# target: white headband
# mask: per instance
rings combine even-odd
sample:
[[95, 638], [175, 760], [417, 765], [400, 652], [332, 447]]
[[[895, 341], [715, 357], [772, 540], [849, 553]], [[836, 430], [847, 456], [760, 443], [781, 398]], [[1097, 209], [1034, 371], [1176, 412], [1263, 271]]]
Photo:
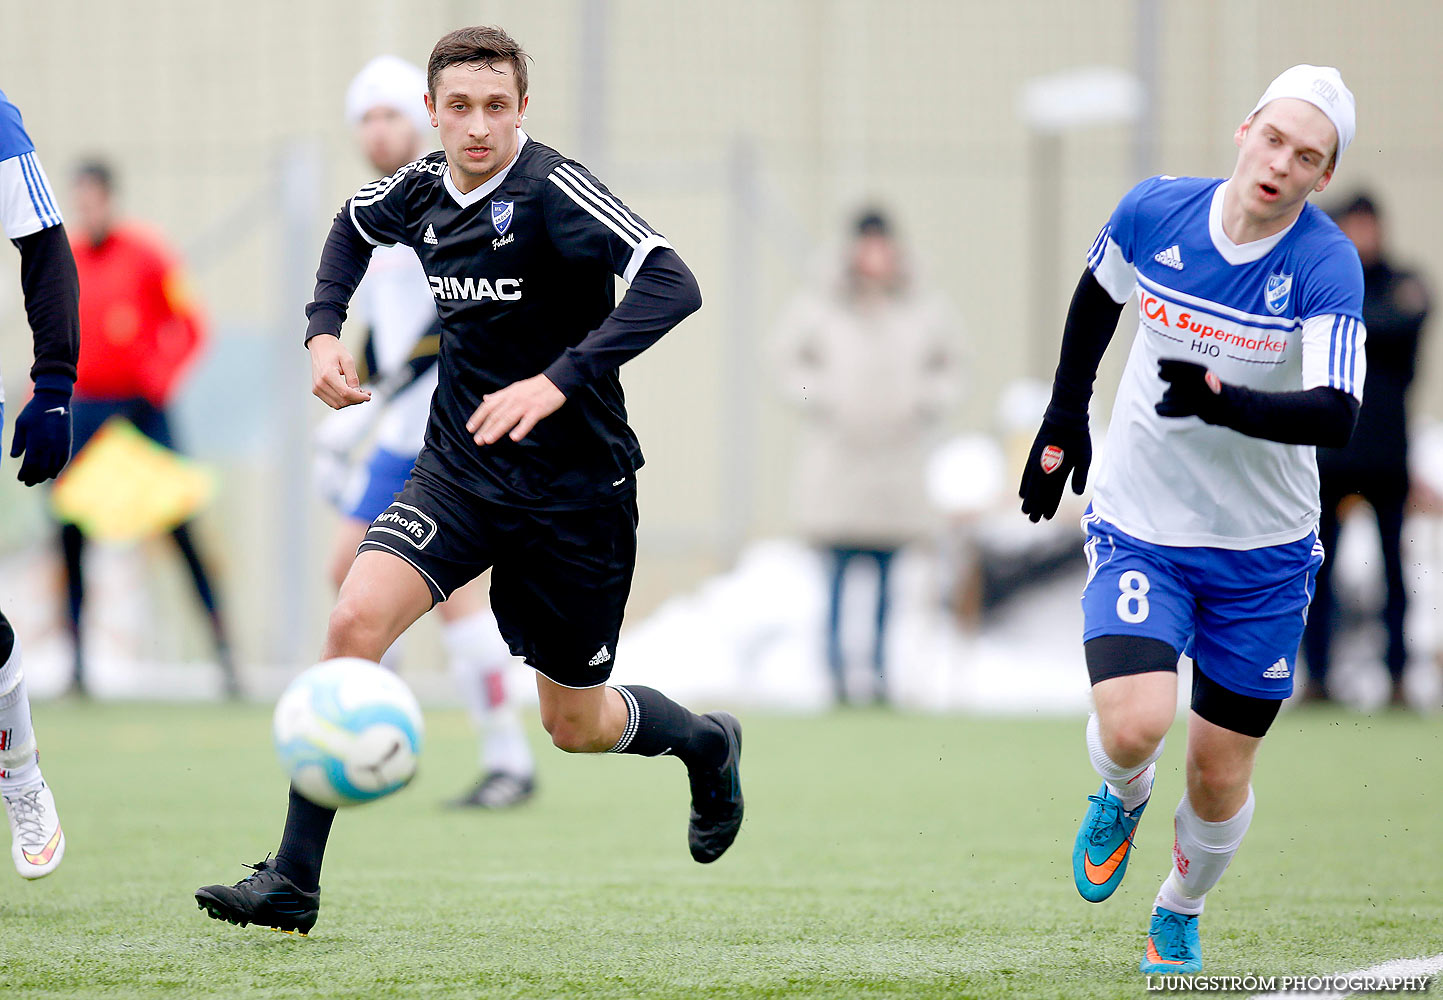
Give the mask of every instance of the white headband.
[[1336, 155], [1339, 159], [1354, 137], [1356, 122], [1355, 99], [1336, 68], [1299, 64], [1284, 71], [1271, 82], [1251, 113], [1255, 114], [1272, 101], [1283, 98], [1294, 98], [1314, 105], [1326, 115], [1334, 126], [1338, 139]]
[[359, 123], [367, 112], [376, 107], [388, 107], [403, 113], [411, 120], [423, 138], [427, 136], [431, 127], [429, 114], [424, 105], [423, 96], [427, 91], [426, 75], [420, 68], [394, 55], [381, 55], [368, 62], [351, 82], [346, 93], [346, 115], [349, 122], [354, 125]]

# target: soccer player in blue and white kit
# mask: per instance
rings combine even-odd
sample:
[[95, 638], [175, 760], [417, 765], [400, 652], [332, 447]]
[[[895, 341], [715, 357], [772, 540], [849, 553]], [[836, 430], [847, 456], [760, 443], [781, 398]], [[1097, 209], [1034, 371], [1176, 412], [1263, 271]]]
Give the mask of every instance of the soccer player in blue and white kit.
[[1078, 830], [1072, 862], [1077, 889], [1089, 901], [1105, 901], [1121, 881], [1175, 710], [1178, 657], [1187, 654], [1194, 662], [1184, 795], [1175, 813], [1174, 864], [1155, 901], [1141, 971], [1187, 973], [1202, 969], [1198, 924], [1206, 896], [1232, 860], [1255, 812], [1250, 780], [1258, 746], [1292, 688], [1296, 656], [1322, 553], [1317, 543], [1319, 492], [1314, 445], [1340, 446], [1351, 434], [1365, 378], [1362, 269], [1352, 245], [1307, 196], [1324, 190], [1355, 132], [1354, 98], [1334, 68], [1299, 64], [1278, 76], [1233, 136], [1240, 154], [1228, 180], [1160, 176], [1140, 183], [1124, 197], [1095, 241], [1068, 315], [1050, 404], [1021, 483], [1022, 508], [1033, 520], [1054, 515], [1066, 479], [1081, 494], [1091, 459], [1087, 407], [1097, 369], [1124, 303], [1136, 292], [1141, 319], [1117, 395], [1098, 481], [1084, 524], [1089, 571], [1083, 598], [1085, 651], [1095, 703], [1085, 738], [1091, 762], [1103, 779]]
[[[68, 460], [71, 440], [71, 398], [78, 358], [79, 290], [76, 266], [55, 198], [17, 107], [0, 91], [0, 228], [19, 250], [22, 292], [34, 342], [33, 395], [16, 420], [10, 457], [24, 456], [17, 477], [29, 487], [58, 476]], [[41, 773], [21, 659], [20, 644], [9, 622], [0, 614], [0, 791], [12, 835], [12, 860], [21, 877], [33, 880], [49, 874], [61, 863], [65, 849], [65, 839], [51, 791]]]

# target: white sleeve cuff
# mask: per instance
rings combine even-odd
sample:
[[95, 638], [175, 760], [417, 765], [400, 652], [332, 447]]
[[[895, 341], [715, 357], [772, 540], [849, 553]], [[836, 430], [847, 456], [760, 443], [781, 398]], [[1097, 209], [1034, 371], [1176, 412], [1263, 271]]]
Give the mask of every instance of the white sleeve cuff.
[[1098, 281], [1114, 301], [1124, 305], [1132, 295], [1136, 285], [1136, 273], [1132, 264], [1126, 261], [1119, 245], [1108, 236], [1103, 236], [1100, 252], [1089, 258], [1089, 265]]
[[1323, 386], [1335, 388], [1350, 394], [1361, 402], [1366, 375], [1366, 356], [1365, 352], [1366, 328], [1361, 319], [1339, 314], [1326, 314], [1311, 317], [1304, 321], [1302, 332], [1302, 389], [1307, 390]]
[[626, 283], [630, 284], [652, 250], [661, 247], [671, 249], [669, 242], [660, 235], [652, 234], [638, 243], [629, 259], [627, 266], [619, 275]]
[[18, 239], [62, 223], [63, 219], [44, 171], [37, 156], [32, 151], [0, 161], [0, 227], [9, 239]]
[[372, 237], [356, 218], [355, 211], [354, 198], [347, 205], [349, 218], [357, 232], [369, 243], [376, 247], [384, 247], [394, 246], [394, 243], [384, 243]]

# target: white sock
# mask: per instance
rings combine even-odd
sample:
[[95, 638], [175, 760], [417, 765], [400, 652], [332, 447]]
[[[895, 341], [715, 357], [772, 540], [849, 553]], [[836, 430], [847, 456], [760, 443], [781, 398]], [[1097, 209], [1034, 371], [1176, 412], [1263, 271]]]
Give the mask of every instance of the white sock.
[[499, 771], [523, 778], [532, 777], [535, 768], [534, 759], [521, 720], [507, 696], [504, 676], [512, 655], [499, 633], [494, 616], [490, 611], [482, 611], [443, 626], [443, 637], [449, 653], [450, 667], [480, 740], [479, 754], [481, 769], [486, 773]]
[[1110, 792], [1121, 800], [1124, 809], [1130, 811], [1147, 800], [1151, 793], [1155, 774], [1155, 762], [1161, 757], [1165, 744], [1165, 739], [1159, 743], [1154, 752], [1140, 765], [1125, 767], [1114, 762], [1107, 754], [1102, 741], [1097, 713], [1092, 713], [1089, 717], [1086, 733], [1086, 742], [1090, 758], [1095, 770], [1104, 779]]
[[21, 664], [20, 645], [17, 637], [9, 658], [0, 668], [0, 789], [10, 791], [37, 784], [42, 778], [35, 744], [27, 689]]
[[1156, 905], [1184, 914], [1200, 914], [1203, 910], [1205, 894], [1219, 881], [1237, 851], [1250, 824], [1255, 808], [1255, 798], [1250, 785], [1247, 800], [1233, 817], [1219, 822], [1207, 822], [1198, 817], [1185, 793], [1175, 813], [1174, 864], [1156, 899]]
[[382, 666], [394, 673], [399, 671], [403, 661], [405, 634], [395, 639], [382, 656], [379, 662]]

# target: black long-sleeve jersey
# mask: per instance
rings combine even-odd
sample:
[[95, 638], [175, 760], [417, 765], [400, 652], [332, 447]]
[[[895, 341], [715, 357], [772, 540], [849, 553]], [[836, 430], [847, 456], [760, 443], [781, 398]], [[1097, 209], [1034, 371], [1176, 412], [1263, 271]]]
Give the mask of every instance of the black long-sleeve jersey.
[[[669, 244], [580, 165], [522, 134], [514, 162], [480, 187], [462, 194], [450, 178], [443, 152], [432, 153], [359, 190], [336, 218], [322, 255], [314, 300], [307, 308], [308, 336], [339, 333], [349, 299], [364, 272], [372, 245], [408, 244], [416, 251], [430, 282], [441, 324], [440, 372], [424, 446], [416, 468], [493, 502], [542, 509], [576, 509], [613, 503], [634, 491], [634, 474], [644, 461], [635, 435], [628, 425], [618, 366], [645, 349], [701, 305], [696, 281]], [[568, 398], [561, 408], [540, 422], [525, 439], [478, 446], [464, 427], [483, 395], [543, 372]], [[620, 304], [615, 301], [615, 279], [619, 276], [631, 284]]]
[[44, 375], [57, 375], [73, 382], [76, 376], [79, 350], [79, 284], [76, 264], [63, 225], [57, 224], [12, 240], [21, 253], [21, 285], [28, 321], [33, 333], [34, 359], [31, 369], [32, 380]]

